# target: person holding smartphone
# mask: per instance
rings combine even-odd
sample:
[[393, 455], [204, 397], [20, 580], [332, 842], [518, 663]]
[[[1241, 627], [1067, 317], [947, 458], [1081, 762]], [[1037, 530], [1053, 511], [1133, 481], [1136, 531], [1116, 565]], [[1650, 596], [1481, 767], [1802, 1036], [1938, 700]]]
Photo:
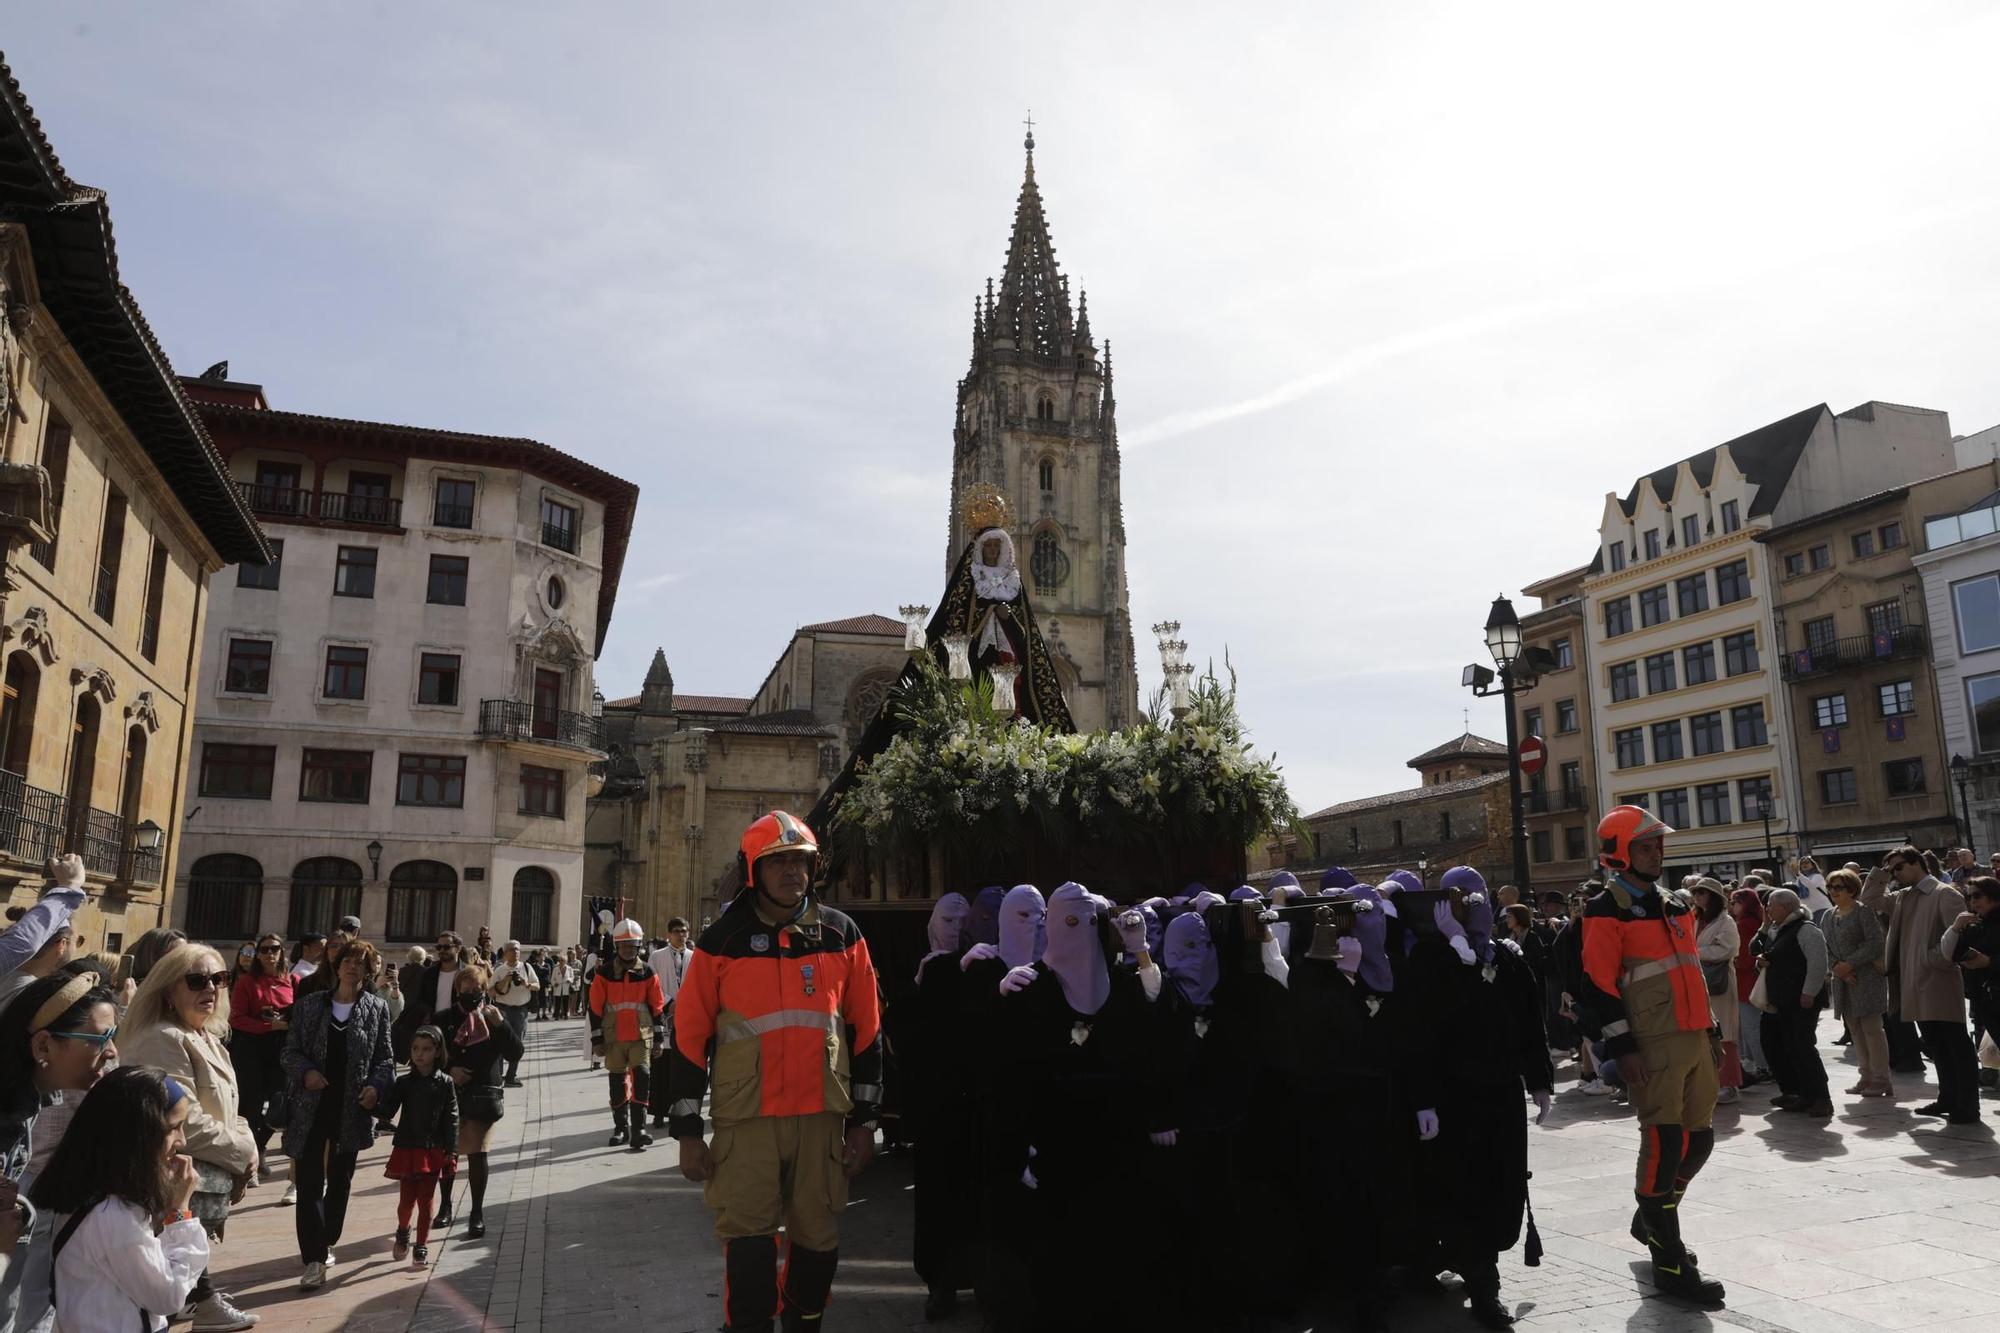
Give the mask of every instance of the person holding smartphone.
[[1965, 891], [1967, 911], [1956, 916], [1945, 941], [1947, 954], [1960, 970], [1976, 1026], [2000, 1043], [2000, 965], [1995, 964], [2000, 958], [2000, 878], [1979, 875], [1970, 881]]
[[282, 1104], [285, 1081], [280, 1061], [294, 1001], [295, 985], [286, 967], [284, 940], [275, 933], [263, 934], [256, 942], [254, 967], [236, 977], [230, 996], [230, 1040], [228, 1049], [238, 1083], [241, 1113], [249, 1125], [258, 1150], [257, 1171], [253, 1184], [265, 1168], [266, 1146], [277, 1128], [271, 1121]]

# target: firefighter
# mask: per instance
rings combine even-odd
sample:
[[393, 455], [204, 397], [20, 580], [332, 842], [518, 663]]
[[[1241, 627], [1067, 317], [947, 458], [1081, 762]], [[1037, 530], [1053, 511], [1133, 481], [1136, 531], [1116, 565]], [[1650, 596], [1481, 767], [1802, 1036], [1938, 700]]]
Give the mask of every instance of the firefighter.
[[597, 966], [590, 980], [589, 1001], [592, 1058], [602, 1057], [608, 1076], [614, 1130], [608, 1146], [629, 1144], [632, 1152], [642, 1151], [654, 1141], [645, 1124], [651, 1097], [651, 1060], [665, 1040], [664, 995], [658, 977], [640, 953], [646, 937], [640, 923], [626, 918], [613, 927], [614, 956]]
[[1623, 804], [1610, 810], [1597, 827], [1606, 886], [1586, 906], [1582, 924], [1582, 992], [1576, 1006], [1604, 1038], [1606, 1059], [1615, 1061], [1641, 1128], [1633, 1235], [1649, 1247], [1657, 1289], [1713, 1306], [1724, 1301], [1723, 1284], [1700, 1273], [1681, 1236], [1678, 1205], [1688, 1185], [1710, 1155], [1714, 1140], [1712, 1119], [1719, 1086], [1711, 1039], [1713, 1020], [1697, 947], [1697, 922], [1686, 896], [1657, 885], [1664, 864], [1664, 836], [1674, 831], [1643, 808]]
[[[725, 1328], [768, 1331], [780, 1310], [787, 1333], [819, 1329], [836, 1268], [839, 1224], [851, 1181], [872, 1157], [882, 1069], [877, 980], [866, 943], [852, 919], [808, 896], [819, 852], [812, 830], [790, 813], [775, 811], [756, 820], [743, 835], [739, 863], [742, 891], [697, 943], [677, 999], [669, 1131], [679, 1142], [683, 1177], [702, 1184], [725, 1251]], [[704, 1143], [700, 1100], [709, 1092], [714, 1143]], [[779, 1277], [777, 1233], [782, 1225], [788, 1240], [783, 1276]]]

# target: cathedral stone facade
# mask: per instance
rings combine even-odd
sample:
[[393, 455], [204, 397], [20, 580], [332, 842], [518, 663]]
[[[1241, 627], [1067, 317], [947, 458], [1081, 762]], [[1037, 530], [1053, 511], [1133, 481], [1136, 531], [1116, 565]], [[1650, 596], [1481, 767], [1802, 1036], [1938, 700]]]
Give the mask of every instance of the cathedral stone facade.
[[971, 367], [958, 386], [949, 528], [945, 567], [948, 572], [971, 537], [960, 516], [963, 491], [977, 481], [996, 484], [1012, 505], [1012, 534], [1023, 563], [1035, 615], [1049, 644], [1061, 685], [1079, 731], [1125, 728], [1140, 720], [1134, 641], [1129, 605], [1110, 346], [1094, 343], [1085, 292], [1072, 305], [1067, 278], [1059, 270], [1035, 175], [1032, 134], [1026, 140], [1027, 162], [1002, 279], [975, 300]]

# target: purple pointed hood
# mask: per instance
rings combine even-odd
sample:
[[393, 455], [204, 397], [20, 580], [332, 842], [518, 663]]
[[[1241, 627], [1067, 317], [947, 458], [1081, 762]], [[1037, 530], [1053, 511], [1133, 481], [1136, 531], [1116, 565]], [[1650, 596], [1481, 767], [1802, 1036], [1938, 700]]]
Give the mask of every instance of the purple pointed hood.
[[1263, 896], [1254, 888], [1244, 885], [1230, 891], [1226, 899], [1232, 903], [1259, 899]]
[[1161, 956], [1165, 924], [1160, 910], [1155, 907], [1153, 901], [1149, 900], [1139, 904], [1136, 909], [1140, 912], [1145, 923], [1148, 954], [1156, 960]]
[[1019, 885], [1007, 892], [1000, 910], [998, 947], [1002, 958], [1009, 968], [1032, 964], [1042, 956], [1046, 943], [1046, 908], [1042, 894], [1033, 885]]
[[1321, 877], [1320, 889], [1323, 896], [1339, 890], [1354, 888], [1358, 882], [1355, 876], [1343, 867], [1334, 866], [1327, 869]]
[[1270, 885], [1271, 889], [1285, 888], [1296, 891], [1292, 896], [1303, 896], [1303, 891], [1300, 882], [1295, 875], [1288, 871], [1280, 871], [1271, 878]]
[[1205, 1007], [1212, 1003], [1214, 990], [1220, 979], [1219, 957], [1205, 922], [1198, 914], [1188, 913], [1177, 917], [1168, 924], [1165, 932], [1163, 970], [1184, 999], [1196, 1007]]
[[1109, 911], [1109, 902], [1071, 881], [1058, 888], [1048, 900], [1047, 945], [1042, 961], [1055, 974], [1072, 1009], [1087, 1015], [1098, 1013], [1109, 996], [1110, 978], [1098, 918]]
[[941, 897], [933, 907], [928, 927], [929, 950], [934, 953], [963, 951], [961, 942], [972, 907], [963, 894], [951, 891]]
[[999, 912], [1006, 890], [998, 885], [980, 889], [973, 899], [966, 927], [966, 941], [968, 946], [979, 943], [997, 944]]
[[1388, 950], [1389, 917], [1383, 899], [1374, 887], [1364, 884], [1355, 884], [1350, 891], [1356, 902], [1355, 937], [1360, 941], [1363, 951], [1359, 971], [1361, 979], [1370, 989], [1378, 993], [1389, 993], [1395, 988]]
[[1481, 963], [1491, 963], [1494, 955], [1493, 938], [1495, 919], [1491, 898], [1482, 875], [1472, 867], [1462, 866], [1446, 871], [1441, 880], [1441, 886], [1446, 889], [1457, 889], [1463, 894], [1466, 906], [1465, 935], [1475, 955]]
[[[1405, 869], [1399, 869], [1390, 873], [1382, 885], [1378, 886], [1383, 892], [1390, 892], [1406, 890], [1420, 893], [1425, 887], [1423, 881], [1415, 872]], [[1398, 887], [1394, 890], [1388, 889], [1391, 881]]]

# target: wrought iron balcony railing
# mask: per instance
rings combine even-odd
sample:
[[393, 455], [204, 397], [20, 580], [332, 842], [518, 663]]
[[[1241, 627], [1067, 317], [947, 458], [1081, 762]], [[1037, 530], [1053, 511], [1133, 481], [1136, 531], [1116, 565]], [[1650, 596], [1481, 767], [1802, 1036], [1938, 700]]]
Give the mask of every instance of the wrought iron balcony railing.
[[116, 879], [123, 877], [126, 843], [125, 822], [122, 816], [94, 808], [80, 811], [74, 832], [75, 850], [80, 854], [88, 871]]
[[482, 738], [512, 741], [536, 742], [592, 751], [601, 750], [602, 721], [594, 716], [569, 710], [541, 707], [517, 700], [487, 699], [480, 703], [478, 733]]
[[542, 544], [574, 555], [577, 548], [577, 536], [575, 527], [546, 522], [542, 523]]
[[1782, 679], [1794, 681], [1881, 662], [1925, 656], [1928, 646], [1927, 630], [1921, 625], [1908, 625], [1896, 630], [1826, 641], [1787, 653], [1781, 664]]
[[59, 851], [64, 838], [66, 804], [62, 796], [28, 784], [22, 775], [0, 768], [0, 851], [18, 860], [38, 866]]
[[384, 527], [401, 527], [401, 500], [396, 498], [335, 492], [316, 492], [297, 487], [238, 482], [237, 487], [246, 504], [258, 517], [300, 522], [325, 521]]

